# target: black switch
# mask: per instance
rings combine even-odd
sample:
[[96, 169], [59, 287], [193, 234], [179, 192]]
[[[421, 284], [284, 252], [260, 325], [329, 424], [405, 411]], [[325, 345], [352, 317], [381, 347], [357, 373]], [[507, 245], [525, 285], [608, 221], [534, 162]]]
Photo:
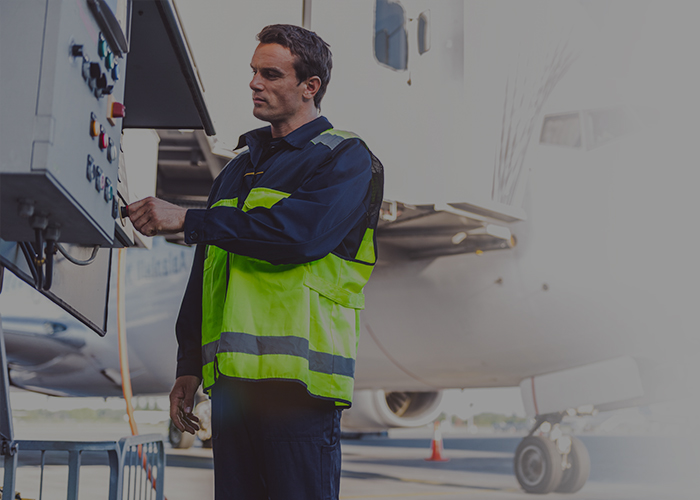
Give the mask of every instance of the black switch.
[[103, 73], [96, 79], [95, 86], [95, 96], [99, 98], [105, 95], [111, 94], [113, 90], [113, 85], [108, 85], [107, 75]]
[[99, 63], [93, 62], [94, 63], [90, 63], [89, 72], [90, 70], [90, 78], [95, 79], [99, 79], [101, 75], [103, 77], [105, 76], [101, 74], [101, 68]]
[[76, 44], [72, 44], [74, 45], [71, 45], [71, 55], [74, 57], [83, 57], [84, 55], [83, 45]]

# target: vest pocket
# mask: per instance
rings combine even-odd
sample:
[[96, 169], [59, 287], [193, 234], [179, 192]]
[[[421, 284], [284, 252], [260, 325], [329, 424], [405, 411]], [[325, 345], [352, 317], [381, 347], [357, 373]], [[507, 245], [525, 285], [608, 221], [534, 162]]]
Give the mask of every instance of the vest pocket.
[[352, 293], [306, 270], [304, 278], [304, 283], [306, 286], [336, 303], [345, 307], [359, 310], [364, 309], [365, 303], [364, 293]]

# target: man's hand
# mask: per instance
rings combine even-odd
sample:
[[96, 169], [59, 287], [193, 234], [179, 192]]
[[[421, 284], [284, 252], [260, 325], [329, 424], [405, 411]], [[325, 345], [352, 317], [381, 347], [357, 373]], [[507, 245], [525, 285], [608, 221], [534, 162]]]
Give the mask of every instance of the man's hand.
[[200, 377], [189, 375], [185, 375], [177, 378], [173, 387], [170, 393], [170, 418], [177, 428], [182, 432], [188, 432], [194, 435], [199, 429], [199, 418], [193, 414], [194, 406], [194, 397], [201, 382]]
[[183, 230], [187, 210], [178, 206], [159, 199], [154, 197], [148, 197], [131, 204], [127, 207], [129, 218], [136, 229], [145, 236], [154, 236], [160, 233], [176, 233]]

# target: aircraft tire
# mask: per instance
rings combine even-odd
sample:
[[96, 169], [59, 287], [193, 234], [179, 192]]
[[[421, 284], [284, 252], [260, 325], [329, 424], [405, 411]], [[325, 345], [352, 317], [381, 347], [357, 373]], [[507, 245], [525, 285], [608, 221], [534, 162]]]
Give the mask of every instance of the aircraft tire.
[[571, 467], [563, 471], [561, 482], [555, 491], [562, 493], [574, 493], [580, 490], [586, 482], [590, 474], [590, 468], [591, 464], [589, 454], [583, 442], [579, 439], [572, 436], [571, 450], [568, 456], [568, 460]]
[[539, 436], [528, 436], [521, 441], [516, 450], [514, 462], [514, 469], [516, 477], [523, 490], [529, 493], [544, 494], [554, 491], [560, 484], [563, 472], [561, 465], [561, 457], [554, 443], [547, 438]]
[[175, 426], [171, 420], [169, 424], [169, 428], [168, 437], [170, 443], [173, 448], [178, 449], [187, 449], [191, 447], [194, 443], [195, 439], [195, 435], [188, 433], [184, 433]]

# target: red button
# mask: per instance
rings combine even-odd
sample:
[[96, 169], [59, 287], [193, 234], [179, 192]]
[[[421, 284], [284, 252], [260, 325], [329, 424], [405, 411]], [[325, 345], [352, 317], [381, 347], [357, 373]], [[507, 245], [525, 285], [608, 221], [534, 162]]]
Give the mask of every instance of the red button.
[[108, 138], [104, 132], [102, 132], [99, 137], [99, 146], [102, 151], [108, 147]]
[[115, 118], [124, 118], [125, 116], [125, 106], [121, 103], [116, 102], [112, 103], [112, 117]]

